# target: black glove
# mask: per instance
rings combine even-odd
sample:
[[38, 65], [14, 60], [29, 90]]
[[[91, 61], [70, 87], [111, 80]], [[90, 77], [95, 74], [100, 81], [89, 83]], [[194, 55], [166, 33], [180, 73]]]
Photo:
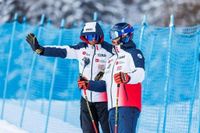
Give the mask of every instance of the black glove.
[[40, 46], [36, 37], [33, 33], [29, 33], [26, 37], [26, 41], [28, 42], [32, 49], [34, 51], [38, 54], [42, 55], [44, 51], [44, 47]]

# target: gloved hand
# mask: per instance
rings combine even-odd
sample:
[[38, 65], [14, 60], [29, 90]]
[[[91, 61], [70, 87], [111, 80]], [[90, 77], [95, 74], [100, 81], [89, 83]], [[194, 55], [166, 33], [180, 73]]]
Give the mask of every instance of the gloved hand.
[[116, 73], [114, 76], [114, 79], [117, 84], [126, 83], [128, 83], [130, 79], [130, 77], [127, 73], [119, 72], [120, 73]]
[[80, 89], [84, 89], [84, 90], [88, 89], [89, 85], [89, 81], [87, 80], [88, 79], [82, 76], [81, 75], [78, 81], [78, 86]]
[[33, 33], [29, 33], [26, 37], [26, 41], [28, 42], [32, 49], [34, 51], [38, 54], [42, 55], [44, 51], [44, 48], [41, 46], [40, 46], [36, 37]]

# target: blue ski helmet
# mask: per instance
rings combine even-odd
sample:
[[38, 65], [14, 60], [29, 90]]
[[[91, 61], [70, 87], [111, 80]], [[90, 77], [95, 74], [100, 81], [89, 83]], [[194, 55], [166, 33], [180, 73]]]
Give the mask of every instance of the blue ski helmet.
[[110, 36], [111, 40], [116, 40], [114, 39], [120, 38], [119, 43], [123, 43], [122, 44], [126, 43], [130, 40], [132, 39], [134, 29], [133, 28], [130, 24], [124, 22], [122, 23], [118, 23], [113, 26], [110, 31]]

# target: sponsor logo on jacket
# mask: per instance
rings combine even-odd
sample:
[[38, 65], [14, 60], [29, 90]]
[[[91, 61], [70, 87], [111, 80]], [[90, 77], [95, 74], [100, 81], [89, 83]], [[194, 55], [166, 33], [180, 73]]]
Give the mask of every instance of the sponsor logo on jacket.
[[125, 55], [121, 56], [119, 56], [118, 59], [122, 59], [125, 58]]
[[122, 61], [116, 61], [116, 65], [124, 64], [126, 62]]
[[102, 54], [100, 53], [98, 54], [97, 55], [97, 56], [102, 57], [106, 57], [106, 54]]
[[99, 59], [97, 58], [96, 57], [95, 62], [99, 62]]
[[98, 69], [104, 71], [105, 69], [105, 65], [98, 65]]
[[82, 55], [86, 56], [84, 55], [89, 56], [91, 55], [89, 54], [85, 51], [83, 51], [82, 54]]
[[98, 58], [97, 59], [96, 57], [95, 62], [104, 63], [105, 65], [106, 61], [104, 60], [102, 60]]
[[86, 31], [93, 31], [93, 28], [86, 28]]
[[122, 66], [117, 66], [117, 71], [118, 71], [122, 70]]
[[112, 59], [107, 62], [110, 63], [114, 60]]

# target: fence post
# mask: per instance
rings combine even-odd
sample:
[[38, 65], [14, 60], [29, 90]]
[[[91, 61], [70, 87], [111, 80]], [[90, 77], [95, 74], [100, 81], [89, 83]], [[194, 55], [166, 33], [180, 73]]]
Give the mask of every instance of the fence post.
[[[36, 57], [36, 53], [34, 53], [31, 64], [31, 67], [27, 82], [25, 95], [24, 98], [23, 106], [21, 116], [20, 125], [19, 125], [21, 129], [23, 125], [22, 126], [23, 122], [26, 109], [26, 107], [28, 100], [27, 102], [29, 92], [30, 90], [31, 77], [32, 77], [34, 65], [35, 65]], [[39, 29], [37, 35], [37, 37], [39, 37], [41, 33], [41, 28], [43, 27], [44, 23], [45, 16], [44, 13], [41, 17], [41, 20], [39, 25]]]
[[[68, 105], [67, 98], [66, 98], [64, 110], [64, 116], [63, 121], [66, 122], [67, 116], [67, 111]], [[64, 25], [65, 21], [63, 20], [62, 19], [61, 25], [63, 25]], [[83, 26], [84, 24], [83, 20], [82, 23], [80, 26]], [[72, 38], [74, 38], [74, 32], [72, 35]], [[67, 65], [70, 65], [72, 60], [68, 60], [70, 61], [70, 64]], [[74, 44], [74, 43], [75, 42], [71, 43]], [[62, 23], [63, 23], [64, 24], [62, 24]]]
[[196, 73], [195, 74], [193, 88], [194, 88], [193, 92], [194, 90], [192, 98], [190, 102], [190, 106], [189, 110], [190, 108], [189, 115], [189, 120], [188, 129], [188, 133], [190, 133], [192, 122], [192, 116], [194, 105], [196, 93], [198, 92], [198, 87], [197, 89], [198, 85], [198, 80], [197, 82], [198, 76], [199, 62], [198, 58], [199, 48], [198, 50], [199, 42], [198, 44], [199, 40], [199, 38], [197, 35], [196, 39], [197, 49], [195, 51], [196, 58], [194, 57], [195, 62], [194, 60], [195, 63], [196, 61]]
[[[139, 40], [138, 50], [139, 48], [141, 51], [141, 45], [144, 34], [144, 29], [147, 25], [146, 15], [144, 15], [141, 25], [141, 30]], [[137, 133], [139, 131], [140, 123], [140, 117], [138, 120], [137, 129]], [[148, 55], [151, 55], [151, 50], [153, 43], [150, 48], [150, 54]], [[147, 75], [148, 71], [147, 69], [145, 73], [147, 73], [144, 75]], [[150, 59], [150, 56], [148, 56], [148, 59]], [[124, 20], [125, 22], [125, 19]]]
[[[22, 59], [23, 57], [22, 70], [24, 67], [25, 62], [24, 59], [25, 61], [24, 57], [25, 49], [24, 45], [24, 41], [21, 42], [22, 50]], [[23, 21], [22, 28], [23, 33], [24, 32], [26, 28], [26, 18], [24, 15], [23, 19], [22, 23]], [[23, 101], [21, 97], [20, 99], [20, 107], [24, 106], [23, 105]], [[23, 88], [24, 88], [24, 87], [23, 86]]]
[[143, 17], [141, 29], [140, 36], [138, 49], [141, 49], [142, 42], [144, 34], [145, 27], [147, 26], [147, 18], [145, 14]]
[[[198, 89], [199, 93], [199, 125], [198, 129], [199, 133], [200, 133], [200, 39], [198, 39], [198, 47], [199, 51], [198, 54], [199, 58], [198, 65], [198, 70], [199, 78], [198, 82], [199, 82], [198, 84], [199, 88], [198, 86], [199, 91]], [[200, 37], [200, 36], [199, 35], [199, 37]]]
[[[42, 96], [41, 101], [40, 112], [43, 114], [45, 114], [44, 110], [45, 102], [45, 93], [46, 83], [46, 79], [45, 77], [42, 81]], [[48, 19], [47, 22], [47, 26], [51, 25], [51, 23], [52, 23], [50, 19]], [[47, 70], [45, 69], [43, 69], [44, 73], [47, 73]]]
[[[46, 78], [45, 78], [42, 83], [42, 95], [41, 104], [40, 111], [43, 115], [44, 113], [45, 99], [45, 94], [46, 82]], [[44, 70], [45, 72], [46, 74], [46, 70]]]
[[67, 97], [66, 99], [65, 106], [64, 110], [65, 108], [64, 113], [64, 120], [62, 121], [66, 122], [67, 118], [67, 110], [68, 106]]
[[121, 22], [125, 22], [125, 18], [123, 17], [121, 21]]
[[170, 51], [171, 53], [172, 38], [174, 30], [174, 17], [172, 14], [170, 17], [169, 31], [170, 29], [169, 33], [168, 48], [167, 57], [166, 72], [166, 78], [164, 90], [164, 113], [163, 128], [163, 133], [165, 133], [166, 123], [167, 114], [168, 102], [168, 94], [169, 96], [168, 92], [169, 86], [170, 70], [170, 61], [171, 55]]
[[14, 38], [16, 27], [18, 16], [17, 12], [16, 14], [15, 12], [14, 19], [12, 30], [10, 44], [9, 54], [8, 57], [8, 61], [6, 69], [6, 75], [4, 84], [3, 93], [2, 109], [1, 114], [1, 120], [2, 118], [3, 120], [5, 107], [6, 97], [8, 82], [8, 75], [10, 70], [10, 66], [12, 55], [14, 40]]
[[[49, 96], [49, 100], [48, 109], [46, 121], [45, 128], [45, 132], [43, 133], [47, 133], [48, 131], [48, 126], [50, 113], [51, 109], [51, 105], [53, 92], [55, 80], [56, 71], [58, 59], [56, 58], [54, 63], [53, 70], [52, 80], [50, 88]], [[58, 40], [58, 45], [61, 45], [62, 39], [62, 34], [65, 22], [64, 19], [62, 19], [60, 27], [59, 39]]]
[[93, 21], [97, 21], [98, 16], [97, 12], [94, 12], [93, 17]]

